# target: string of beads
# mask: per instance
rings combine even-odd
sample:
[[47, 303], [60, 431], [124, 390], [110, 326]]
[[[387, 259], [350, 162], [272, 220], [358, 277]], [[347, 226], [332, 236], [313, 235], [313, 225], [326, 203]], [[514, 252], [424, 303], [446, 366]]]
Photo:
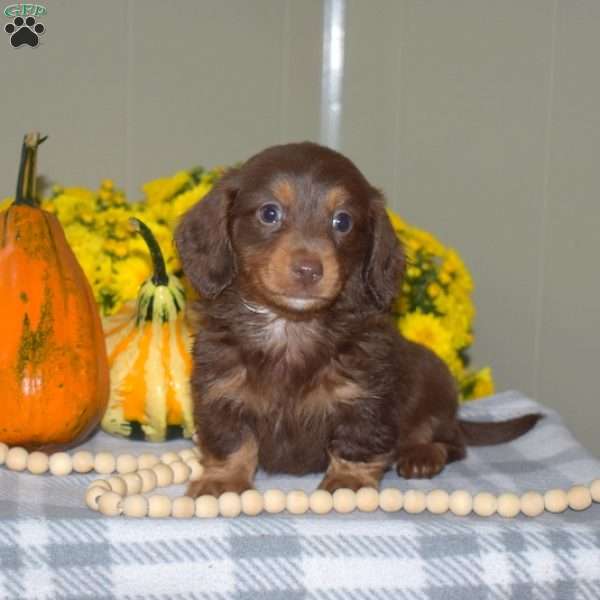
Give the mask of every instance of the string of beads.
[[552, 489], [545, 492], [529, 491], [521, 495], [509, 492], [498, 495], [482, 492], [472, 495], [466, 490], [448, 491], [437, 489], [427, 492], [415, 489], [403, 491], [396, 488], [378, 489], [367, 487], [355, 491], [348, 489], [339, 489], [332, 493], [320, 489], [308, 494], [300, 489], [287, 492], [274, 488], [263, 492], [252, 489], [239, 494], [226, 492], [217, 497], [204, 494], [195, 500], [184, 495], [173, 499], [163, 494], [144, 496], [158, 488], [195, 480], [202, 476], [201, 454], [197, 448], [189, 448], [176, 452], [167, 452], [160, 455], [145, 453], [138, 456], [123, 454], [116, 456], [109, 452], [78, 451], [71, 455], [65, 452], [55, 453], [49, 456], [41, 452], [29, 452], [21, 447], [9, 447], [0, 442], [0, 463], [15, 471], [28, 471], [33, 474], [51, 473], [56, 476], [64, 476], [73, 472], [83, 474], [93, 471], [107, 477], [92, 481], [87, 488], [85, 500], [88, 507], [107, 516], [117, 516], [162, 518], [166, 517], [191, 518], [237, 517], [241, 514], [255, 516], [261, 513], [277, 514], [286, 511], [292, 514], [303, 514], [309, 511], [322, 515], [333, 511], [344, 514], [358, 510], [362, 512], [372, 512], [380, 509], [386, 512], [404, 511], [412, 515], [428, 511], [433, 514], [443, 514], [449, 511], [458, 516], [466, 516], [473, 513], [485, 518], [496, 514], [506, 518], [516, 517], [519, 513], [532, 518], [545, 512], [559, 513], [569, 509], [580, 511], [589, 508], [593, 502], [600, 503], [600, 479], [596, 479], [588, 485], [576, 485], [567, 490]]

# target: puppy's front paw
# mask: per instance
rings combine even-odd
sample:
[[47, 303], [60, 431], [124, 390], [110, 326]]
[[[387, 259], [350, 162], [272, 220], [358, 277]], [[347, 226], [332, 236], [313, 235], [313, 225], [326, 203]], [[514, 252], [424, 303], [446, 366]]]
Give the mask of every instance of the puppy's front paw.
[[212, 477], [209, 475], [203, 475], [200, 479], [191, 482], [187, 488], [186, 495], [193, 498], [196, 498], [202, 495], [212, 495], [217, 497], [226, 492], [234, 492], [240, 494], [245, 490], [253, 488], [252, 483], [245, 479], [239, 478], [223, 479], [225, 478]]
[[447, 461], [447, 450], [443, 444], [435, 443], [429, 444], [421, 444], [403, 448], [398, 458], [396, 469], [398, 474], [403, 477], [408, 479], [415, 478], [430, 478], [442, 471]]
[[336, 490], [342, 488], [348, 488], [356, 491], [365, 486], [364, 480], [351, 476], [332, 473], [325, 476], [317, 488], [322, 489], [332, 493]]

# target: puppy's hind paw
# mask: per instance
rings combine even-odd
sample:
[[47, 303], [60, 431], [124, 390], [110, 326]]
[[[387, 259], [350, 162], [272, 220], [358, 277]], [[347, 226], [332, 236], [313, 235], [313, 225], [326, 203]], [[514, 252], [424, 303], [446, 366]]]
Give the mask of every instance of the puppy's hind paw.
[[433, 443], [429, 444], [421, 444], [403, 448], [398, 457], [396, 469], [398, 474], [406, 479], [417, 478], [430, 478], [442, 471], [447, 461], [447, 451], [445, 445], [438, 443]]

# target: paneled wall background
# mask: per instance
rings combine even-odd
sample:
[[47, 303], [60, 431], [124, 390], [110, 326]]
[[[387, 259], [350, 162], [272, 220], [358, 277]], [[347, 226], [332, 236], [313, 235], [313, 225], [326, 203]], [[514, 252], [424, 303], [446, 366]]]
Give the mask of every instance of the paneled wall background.
[[[387, 195], [390, 204], [408, 220], [430, 230], [461, 252], [475, 276], [477, 309], [475, 363], [493, 365], [499, 389], [519, 389], [559, 411], [583, 443], [600, 456], [600, 396], [597, 371], [600, 367], [600, 80], [600, 3], [594, 0], [349, 0], [345, 1], [344, 60], [340, 146]], [[42, 171], [61, 183], [95, 186], [104, 177], [112, 177], [134, 197], [143, 181], [197, 164], [209, 166], [240, 161], [269, 144], [302, 139], [320, 140], [324, 5], [319, 0], [102, 0], [44, 0], [49, 13], [40, 19], [48, 28], [38, 48], [12, 48], [5, 33], [0, 40], [2, 131], [0, 138], [0, 196], [12, 194], [21, 134], [35, 128], [51, 134], [39, 160]]]

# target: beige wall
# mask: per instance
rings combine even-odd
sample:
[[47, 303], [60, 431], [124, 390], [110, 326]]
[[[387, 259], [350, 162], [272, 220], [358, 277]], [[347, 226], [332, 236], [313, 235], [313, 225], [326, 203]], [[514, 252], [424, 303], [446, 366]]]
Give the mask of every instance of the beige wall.
[[[596, 272], [600, 239], [600, 3], [595, 0], [529, 0], [377, 1], [348, 0], [346, 7], [345, 57], [340, 146], [389, 197], [390, 204], [409, 220], [431, 230], [462, 253], [475, 276], [478, 313], [475, 361], [493, 365], [500, 389], [517, 388], [558, 409], [581, 440], [600, 456], [600, 399], [595, 372], [600, 366], [600, 280]], [[40, 157], [42, 170], [63, 183], [95, 186], [102, 177], [112, 177], [133, 193], [144, 180], [197, 164], [210, 166], [239, 160], [269, 144], [298, 139], [319, 139], [321, 102], [322, 2], [293, 0], [63, 1], [47, 0], [46, 33], [39, 48], [11, 48], [6, 37], [0, 39], [1, 102], [3, 117], [0, 150], [0, 195], [12, 193], [21, 133], [36, 127], [52, 136]]]

